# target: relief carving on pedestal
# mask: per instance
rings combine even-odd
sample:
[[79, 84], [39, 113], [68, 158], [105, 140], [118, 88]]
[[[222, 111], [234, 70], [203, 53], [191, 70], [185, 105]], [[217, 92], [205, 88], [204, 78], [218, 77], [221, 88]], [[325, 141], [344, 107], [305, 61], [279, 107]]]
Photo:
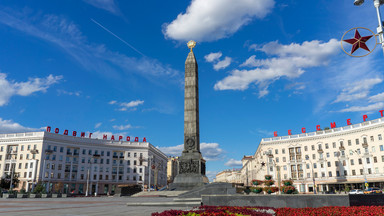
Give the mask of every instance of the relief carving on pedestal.
[[180, 161], [179, 164], [179, 174], [188, 173], [199, 173], [199, 161], [188, 160], [186, 161]]
[[189, 136], [191, 137], [186, 137], [185, 142], [185, 150], [194, 150], [195, 148], [195, 137], [193, 136]]

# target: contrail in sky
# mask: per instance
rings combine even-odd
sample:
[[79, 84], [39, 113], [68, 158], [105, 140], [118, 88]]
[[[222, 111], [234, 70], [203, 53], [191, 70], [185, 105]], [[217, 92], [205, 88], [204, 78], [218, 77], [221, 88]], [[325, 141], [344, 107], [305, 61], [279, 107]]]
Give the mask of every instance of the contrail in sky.
[[91, 17], [91, 21], [92, 21], [99, 26], [112, 35], [121, 41], [135, 51], [145, 57], [146, 56], [130, 44], [118, 36], [102, 25], [93, 19]]

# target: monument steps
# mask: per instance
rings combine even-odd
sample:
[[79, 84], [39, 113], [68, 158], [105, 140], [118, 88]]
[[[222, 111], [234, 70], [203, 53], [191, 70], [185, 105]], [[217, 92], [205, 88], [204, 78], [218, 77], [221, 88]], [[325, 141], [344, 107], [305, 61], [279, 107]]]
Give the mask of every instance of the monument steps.
[[202, 199], [200, 198], [176, 198], [172, 200], [174, 201], [168, 202], [170, 201], [164, 202], [139, 202], [141, 203], [130, 202], [125, 205], [129, 206], [163, 206], [182, 207], [197, 207], [202, 205]]
[[178, 197], [180, 193], [181, 194], [186, 192], [188, 191], [153, 191], [147, 192], [149, 191], [142, 191], [144, 192], [140, 192], [133, 195], [130, 197]]

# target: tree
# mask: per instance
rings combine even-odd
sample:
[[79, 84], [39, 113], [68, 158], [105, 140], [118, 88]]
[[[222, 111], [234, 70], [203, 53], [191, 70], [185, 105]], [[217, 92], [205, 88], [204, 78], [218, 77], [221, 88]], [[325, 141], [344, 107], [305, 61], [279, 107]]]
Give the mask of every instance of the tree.
[[[10, 189], [11, 177], [11, 175], [7, 174], [6, 174], [1, 178], [0, 183], [0, 188], [5, 189]], [[17, 173], [15, 173], [13, 174], [12, 183], [13, 187], [11, 188], [16, 188], [19, 182], [18, 176]]]

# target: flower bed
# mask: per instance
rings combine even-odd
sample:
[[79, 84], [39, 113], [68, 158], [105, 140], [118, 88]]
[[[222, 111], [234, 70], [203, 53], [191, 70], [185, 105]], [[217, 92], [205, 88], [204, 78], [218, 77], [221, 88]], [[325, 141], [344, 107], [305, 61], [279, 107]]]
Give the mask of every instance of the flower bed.
[[345, 216], [356, 215], [363, 216], [384, 215], [384, 206], [361, 206], [343, 207], [329, 206], [331, 207], [309, 208], [281, 208], [275, 209], [276, 213], [276, 216], [280, 215], [289, 216], [297, 216], [318, 215], [322, 215]]
[[266, 186], [270, 186], [274, 184], [276, 182], [273, 180], [268, 180], [264, 181], [264, 183]]
[[281, 189], [282, 192], [286, 194], [291, 194], [296, 190], [294, 186], [283, 186]]
[[263, 188], [261, 187], [252, 187], [251, 190], [253, 193], [261, 193], [263, 190]]
[[225, 206], [202, 206], [195, 209], [189, 211], [177, 210], [170, 210], [159, 213], [152, 213], [152, 216], [201, 216], [228, 216], [226, 215], [233, 216], [270, 216], [275, 215], [274, 208], [266, 207], [247, 207]]
[[298, 216], [317, 215], [321, 215], [325, 216], [329, 215], [338, 216], [345, 216], [356, 215], [363, 216], [384, 215], [384, 206], [364, 206], [342, 207], [337, 207], [333, 206], [329, 207], [311, 208], [276, 208], [278, 209], [267, 207], [250, 207], [216, 206], [202, 206], [197, 208], [190, 211], [174, 210], [170, 210], [159, 213], [152, 213], [152, 216], [219, 216], [224, 216], [228, 215], [237, 216], [259, 216], [263, 215], [268, 216], [274, 215], [279, 216]]
[[291, 180], [284, 180], [282, 181], [283, 185], [288, 186], [292, 186], [293, 185], [293, 181]]
[[255, 180], [252, 180], [253, 185], [260, 185], [264, 182], [263, 181], [257, 180], [253, 179]]

